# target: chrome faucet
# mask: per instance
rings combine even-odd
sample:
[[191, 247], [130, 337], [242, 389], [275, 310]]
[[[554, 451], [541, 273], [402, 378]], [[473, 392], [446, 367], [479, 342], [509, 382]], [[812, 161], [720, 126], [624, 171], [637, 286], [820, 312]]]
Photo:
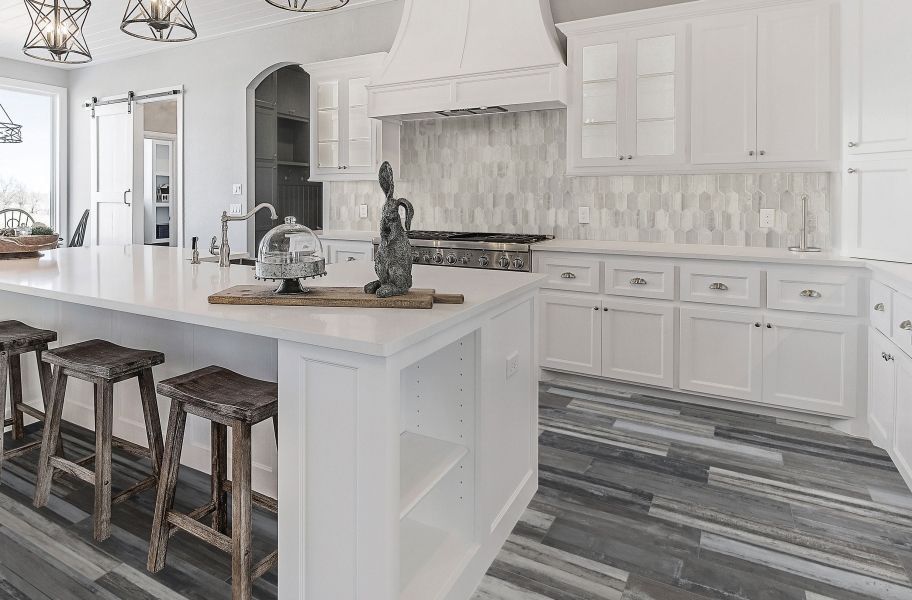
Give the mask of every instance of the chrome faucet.
[[270, 210], [272, 221], [278, 220], [278, 215], [273, 205], [266, 203], [262, 203], [257, 205], [245, 215], [235, 216], [231, 216], [226, 211], [222, 213], [221, 219], [221, 244], [217, 244], [217, 236], [213, 236], [210, 247], [210, 253], [214, 256], [219, 256], [219, 263], [220, 267], [230, 267], [230, 248], [228, 238], [228, 223], [232, 221], [245, 221], [251, 218], [260, 210], [265, 208]]

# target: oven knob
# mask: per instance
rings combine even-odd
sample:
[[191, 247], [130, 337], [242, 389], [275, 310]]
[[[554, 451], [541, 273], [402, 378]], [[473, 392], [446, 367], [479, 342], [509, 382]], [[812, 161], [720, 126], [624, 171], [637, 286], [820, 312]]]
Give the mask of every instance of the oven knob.
[[457, 258], [455, 254], [448, 254], [446, 258], [446, 262], [450, 265], [455, 265], [457, 262]]
[[464, 255], [460, 260], [460, 262], [464, 265], [468, 265], [470, 262], [470, 256], [468, 255]]
[[523, 269], [524, 267], [524, 262], [521, 258], [517, 258], [513, 260], [512, 264], [513, 268], [518, 269]]
[[479, 263], [481, 267], [486, 267], [488, 266], [490, 262], [488, 257], [486, 256], [481, 256], [479, 259]]
[[429, 263], [431, 260], [431, 258], [429, 254], [424, 254], [423, 257], [423, 259], [425, 263]]
[[436, 254], [434, 257], [434, 262], [437, 264], [442, 264], [444, 260], [443, 254]]
[[502, 268], [508, 269], [510, 266], [510, 259], [506, 256], [501, 256], [498, 261], [499, 266]]
[[420, 253], [418, 252], [413, 252], [412, 255], [412, 261], [416, 263], [420, 261]]

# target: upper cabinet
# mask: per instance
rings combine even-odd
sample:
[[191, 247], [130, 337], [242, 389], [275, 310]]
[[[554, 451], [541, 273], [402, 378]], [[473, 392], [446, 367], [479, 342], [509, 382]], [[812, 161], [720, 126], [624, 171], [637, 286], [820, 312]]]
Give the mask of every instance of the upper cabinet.
[[844, 4], [843, 29], [844, 116], [844, 134], [847, 154], [854, 155], [902, 151], [912, 151], [912, 45], [908, 40], [909, 23], [912, 23], [912, 2], [891, 0], [846, 0]]
[[777, 0], [707, 0], [700, 2], [562, 24], [558, 27], [568, 36], [571, 90], [568, 109], [567, 166], [569, 175], [690, 171], [697, 165], [706, 170], [784, 169], [824, 171], [838, 168], [838, 46], [831, 30], [836, 22], [835, 2], [824, 0], [784, 2]]
[[679, 164], [685, 161], [686, 118], [686, 27], [682, 24], [665, 24], [626, 30], [613, 30], [569, 38], [572, 89], [568, 117], [568, 171], [572, 174], [585, 174], [630, 165], [658, 165]]
[[397, 123], [368, 118], [367, 86], [385, 54], [374, 54], [307, 65], [304, 69], [310, 74], [311, 96], [315, 101], [311, 103], [311, 121], [313, 125], [311, 137], [311, 181], [375, 180], [382, 161], [389, 161], [397, 172], [399, 164], [399, 127]]

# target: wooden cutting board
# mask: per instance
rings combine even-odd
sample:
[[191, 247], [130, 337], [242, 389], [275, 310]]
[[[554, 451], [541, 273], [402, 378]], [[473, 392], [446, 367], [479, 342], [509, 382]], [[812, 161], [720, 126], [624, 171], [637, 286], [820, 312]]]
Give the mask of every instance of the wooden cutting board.
[[305, 294], [279, 295], [274, 292], [276, 286], [244, 285], [229, 288], [208, 297], [209, 304], [245, 305], [308, 306], [331, 307], [383, 308], [418, 309], [431, 309], [434, 303], [447, 304], [464, 304], [464, 296], [460, 294], [438, 294], [432, 289], [412, 289], [405, 295], [382, 299], [370, 294], [366, 294], [361, 288], [349, 287], [313, 287]]

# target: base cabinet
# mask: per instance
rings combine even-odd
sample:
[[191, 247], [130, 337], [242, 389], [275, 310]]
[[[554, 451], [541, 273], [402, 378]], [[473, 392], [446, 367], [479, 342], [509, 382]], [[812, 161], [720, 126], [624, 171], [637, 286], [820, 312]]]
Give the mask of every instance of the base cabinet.
[[323, 241], [324, 249], [324, 254], [327, 260], [327, 264], [333, 264], [352, 261], [368, 260], [372, 260], [372, 244], [369, 242], [361, 242], [328, 240]]
[[757, 402], [762, 401], [762, 385], [761, 378], [763, 343], [762, 327], [756, 311], [743, 310], [721, 310], [702, 308], [681, 308], [680, 368], [680, 388], [685, 390]]
[[674, 387], [674, 354], [675, 308], [671, 305], [661, 303], [605, 299], [602, 303], [602, 375], [610, 378], [668, 388]]
[[912, 487], [912, 433], [912, 380], [912, 358], [900, 353], [896, 357], [896, 396], [894, 432], [893, 449], [892, 455], [895, 463], [908, 484]]
[[568, 294], [542, 294], [540, 298], [541, 330], [541, 363], [544, 367], [590, 375], [601, 375], [602, 364], [601, 353], [602, 346], [601, 319], [601, 306], [598, 298], [579, 296]]
[[868, 420], [870, 431], [870, 437], [875, 444], [883, 448], [890, 448], [893, 443], [897, 395], [896, 378], [896, 371], [895, 348], [886, 338], [874, 331], [870, 331], [868, 364], [869, 372], [868, 399]]

